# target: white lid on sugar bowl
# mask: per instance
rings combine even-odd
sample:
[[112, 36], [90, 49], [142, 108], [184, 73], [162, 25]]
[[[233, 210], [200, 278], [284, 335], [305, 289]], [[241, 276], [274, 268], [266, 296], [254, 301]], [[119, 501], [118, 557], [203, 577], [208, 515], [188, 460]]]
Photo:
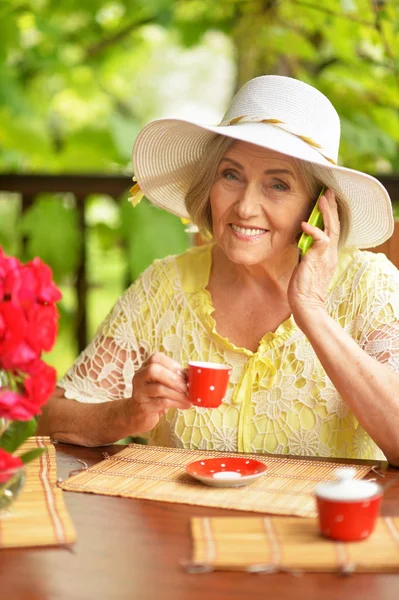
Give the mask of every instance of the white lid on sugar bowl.
[[372, 481], [354, 479], [356, 472], [355, 468], [345, 467], [335, 469], [334, 474], [337, 478], [337, 481], [324, 482], [316, 486], [315, 491], [316, 496], [323, 499], [335, 501], [360, 501], [374, 497], [383, 493], [380, 485]]

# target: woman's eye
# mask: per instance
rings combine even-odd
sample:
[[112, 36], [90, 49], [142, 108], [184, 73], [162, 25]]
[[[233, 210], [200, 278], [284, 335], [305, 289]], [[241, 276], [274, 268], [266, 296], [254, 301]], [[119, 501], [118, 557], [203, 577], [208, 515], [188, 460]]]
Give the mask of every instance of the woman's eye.
[[236, 173], [235, 173], [231, 171], [224, 171], [221, 176], [229, 181], [236, 181], [239, 179]]
[[284, 183], [278, 182], [272, 184], [272, 188], [278, 191], [285, 191], [289, 188]]

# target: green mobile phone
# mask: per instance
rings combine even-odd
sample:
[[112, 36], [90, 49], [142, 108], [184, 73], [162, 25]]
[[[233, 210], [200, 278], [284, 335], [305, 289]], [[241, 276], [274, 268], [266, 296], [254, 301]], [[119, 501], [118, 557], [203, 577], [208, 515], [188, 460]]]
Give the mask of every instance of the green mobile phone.
[[[319, 204], [318, 203], [321, 196], [325, 193], [326, 189], [327, 188], [323, 187], [318, 197], [314, 207], [308, 220], [308, 223], [313, 226], [323, 229], [324, 225], [322, 214], [319, 208]], [[314, 243], [312, 236], [303, 232], [298, 243], [298, 247], [302, 256], [304, 256]]]

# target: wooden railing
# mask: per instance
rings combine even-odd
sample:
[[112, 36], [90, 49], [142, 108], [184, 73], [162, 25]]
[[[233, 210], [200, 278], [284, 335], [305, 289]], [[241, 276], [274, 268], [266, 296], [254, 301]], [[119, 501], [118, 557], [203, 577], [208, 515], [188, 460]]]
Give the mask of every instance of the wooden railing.
[[86, 199], [93, 194], [108, 195], [117, 201], [131, 185], [131, 177], [118, 175], [82, 175], [78, 174], [60, 175], [0, 174], [0, 191], [6, 191], [20, 194], [22, 201], [22, 212], [26, 211], [33, 203], [38, 195], [44, 193], [71, 193], [75, 196], [79, 228], [83, 242], [80, 246], [80, 250], [75, 277], [76, 310], [75, 325], [77, 348], [79, 352], [87, 346], [87, 297], [88, 287], [86, 246], [84, 242], [86, 238]]
[[[82, 238], [85, 241], [86, 233], [86, 222], [85, 213], [87, 197], [96, 193], [109, 196], [117, 200], [131, 185], [131, 177], [119, 175], [83, 175], [79, 174], [57, 175], [5, 174], [0, 174], [0, 191], [18, 193], [22, 198], [22, 210], [26, 211], [34, 201], [36, 196], [43, 193], [72, 193], [76, 199], [76, 205], [79, 217], [79, 225]], [[79, 351], [85, 348], [87, 341], [87, 261], [85, 243], [82, 243], [77, 267], [75, 285], [77, 304], [76, 327], [76, 337]], [[372, 250], [384, 252], [399, 269], [399, 222], [395, 227], [395, 233], [392, 238], [381, 246]], [[383, 175], [378, 177], [388, 191], [393, 201], [399, 201], [399, 175]]]

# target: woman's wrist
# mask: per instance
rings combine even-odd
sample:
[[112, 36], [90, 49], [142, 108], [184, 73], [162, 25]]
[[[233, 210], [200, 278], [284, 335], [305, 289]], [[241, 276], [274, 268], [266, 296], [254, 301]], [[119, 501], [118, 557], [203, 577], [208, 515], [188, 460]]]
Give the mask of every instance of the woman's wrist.
[[320, 327], [324, 321], [331, 319], [324, 306], [317, 304], [311, 305], [303, 305], [297, 308], [299, 309], [293, 311], [293, 317], [297, 325], [307, 336], [315, 330], [320, 331]]
[[116, 414], [114, 416], [115, 421], [123, 434], [122, 438], [130, 435], [134, 435], [137, 428], [137, 423], [134, 422], [138, 420], [133, 413], [133, 403], [131, 398], [125, 398], [119, 401], [114, 402]]

